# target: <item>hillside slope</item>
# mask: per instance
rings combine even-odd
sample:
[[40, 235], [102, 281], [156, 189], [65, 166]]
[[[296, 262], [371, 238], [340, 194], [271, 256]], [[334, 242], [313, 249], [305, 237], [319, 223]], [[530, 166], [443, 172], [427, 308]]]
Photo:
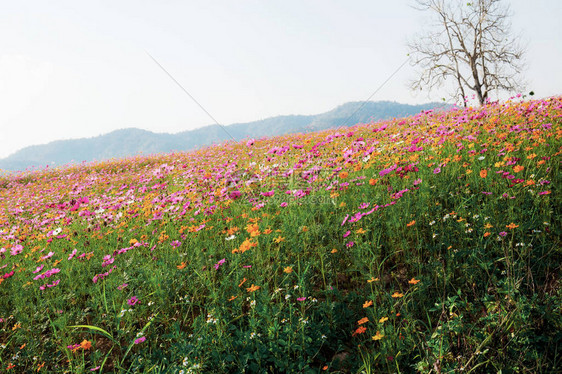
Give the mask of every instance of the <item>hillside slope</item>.
[[93, 372], [178, 373], [349, 372], [353, 373], [506, 372], [550, 373], [559, 371], [562, 360], [562, 217], [561, 213], [562, 97], [545, 100], [497, 104], [457, 111], [423, 113], [412, 117], [327, 130], [227, 143], [189, 152], [136, 157], [0, 177], [0, 372]]

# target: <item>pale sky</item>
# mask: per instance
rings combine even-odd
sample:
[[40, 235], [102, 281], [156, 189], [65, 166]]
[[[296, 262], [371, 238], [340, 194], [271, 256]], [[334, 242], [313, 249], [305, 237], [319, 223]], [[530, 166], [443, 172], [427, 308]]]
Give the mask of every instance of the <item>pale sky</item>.
[[[305, 0], [107, 1], [2, 1], [0, 16], [0, 157], [4, 157], [25, 146], [61, 139], [96, 136], [119, 128], [136, 127], [157, 132], [179, 132], [214, 123], [145, 53], [150, 53], [222, 124], [251, 121], [284, 114], [314, 114], [324, 112], [346, 102], [364, 100], [404, 62], [407, 54], [406, 41], [420, 31], [428, 16], [411, 8], [412, 0]], [[513, 0], [508, 2], [513, 12], [513, 31], [521, 33], [528, 47], [526, 79], [537, 98], [562, 94], [562, 0]], [[414, 68], [406, 64], [372, 99], [414, 103], [441, 100], [445, 93], [413, 94], [407, 87], [408, 80], [414, 78]]]

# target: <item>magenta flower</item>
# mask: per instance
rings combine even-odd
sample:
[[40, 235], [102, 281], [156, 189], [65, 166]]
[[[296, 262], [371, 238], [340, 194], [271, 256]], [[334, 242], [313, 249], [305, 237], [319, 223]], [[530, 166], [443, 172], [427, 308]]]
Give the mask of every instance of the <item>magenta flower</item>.
[[218, 264], [217, 262], [214, 266], [217, 271], [220, 267], [220, 266], [226, 262], [226, 259], [224, 258], [220, 260], [219, 259]]
[[441, 172], [441, 168], [439, 167], [438, 167], [434, 169], [433, 172], [435, 174], [439, 174]]
[[139, 344], [145, 341], [146, 339], [147, 338], [143, 336], [139, 338], [137, 338], [134, 342], [134, 344]]
[[301, 297], [297, 298], [297, 301], [305, 301], [306, 299], [306, 297]]
[[139, 303], [139, 299], [135, 296], [134, 296], [130, 298], [127, 302], [128, 305], [133, 306], [138, 303]]
[[173, 248], [177, 248], [177, 247], [181, 246], [182, 243], [180, 241], [176, 240], [170, 243], [170, 244]]
[[348, 230], [347, 232], [343, 234], [343, 238], [344, 238], [348, 237], [351, 233], [352, 232]]

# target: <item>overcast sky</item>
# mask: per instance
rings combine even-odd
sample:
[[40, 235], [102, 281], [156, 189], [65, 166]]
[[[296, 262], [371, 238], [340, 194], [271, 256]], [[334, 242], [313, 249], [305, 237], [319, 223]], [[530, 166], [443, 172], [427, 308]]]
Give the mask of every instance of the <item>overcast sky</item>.
[[[0, 16], [0, 157], [4, 157], [25, 146], [61, 139], [96, 136], [119, 128], [136, 127], [158, 132], [177, 132], [207, 125], [213, 122], [145, 53], [150, 52], [221, 124], [250, 121], [283, 114], [313, 114], [327, 111], [344, 102], [364, 100], [406, 60], [405, 42], [423, 28], [428, 16], [411, 8], [412, 0], [308, 0], [106, 1], [23, 1], [3, 1]], [[514, 14], [513, 30], [521, 33], [528, 47], [526, 79], [538, 98], [562, 94], [562, 0], [515, 0], [508, 1]], [[406, 64], [371, 100], [391, 100], [406, 103], [418, 103], [442, 99], [444, 93], [414, 95], [407, 87], [408, 80], [414, 78], [414, 69]]]

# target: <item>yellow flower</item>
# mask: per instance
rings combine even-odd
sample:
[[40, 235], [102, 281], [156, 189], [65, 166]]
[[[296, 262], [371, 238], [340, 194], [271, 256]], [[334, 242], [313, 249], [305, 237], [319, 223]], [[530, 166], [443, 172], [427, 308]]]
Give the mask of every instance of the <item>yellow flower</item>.
[[388, 317], [382, 317], [381, 319], [380, 317], [379, 323], [383, 323], [388, 320]]
[[292, 267], [288, 266], [286, 267], [285, 267], [283, 271], [288, 274], [292, 273], [293, 271]]
[[379, 340], [380, 340], [385, 336], [379, 331], [378, 330], [374, 336], [372, 336], [372, 340], [376, 341]]
[[372, 278], [366, 281], [369, 283], [375, 282], [380, 280], [379, 279], [377, 276], [377, 278], [371, 277]]
[[285, 238], [279, 235], [278, 237], [273, 240], [275, 243], [279, 243], [285, 240]]

